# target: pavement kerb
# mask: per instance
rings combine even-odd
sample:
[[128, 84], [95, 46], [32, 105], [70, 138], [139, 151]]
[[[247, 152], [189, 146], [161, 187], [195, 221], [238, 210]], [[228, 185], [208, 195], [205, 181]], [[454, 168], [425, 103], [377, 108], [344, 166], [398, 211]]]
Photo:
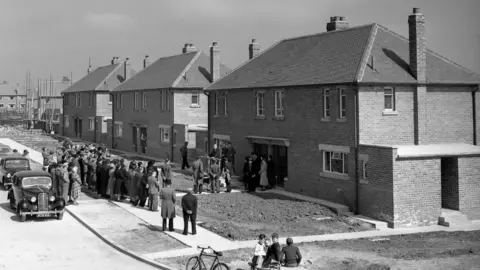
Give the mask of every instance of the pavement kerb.
[[95, 235], [107, 244], [117, 250], [137, 260], [159, 269], [166, 270], [175, 270], [175, 269], [163, 264], [158, 263], [151, 259], [143, 257], [143, 256], [124, 247], [116, 243], [116, 242], [101, 234], [75, 214], [66, 207], [66, 211], [79, 222], [89, 230]]

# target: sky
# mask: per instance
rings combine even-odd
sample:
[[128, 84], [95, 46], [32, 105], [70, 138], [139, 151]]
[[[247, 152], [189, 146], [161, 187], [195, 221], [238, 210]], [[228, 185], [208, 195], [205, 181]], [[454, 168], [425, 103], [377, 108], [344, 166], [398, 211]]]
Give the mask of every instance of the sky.
[[141, 69], [144, 56], [149, 55], [152, 60], [162, 57], [181, 53], [184, 43], [193, 43], [197, 48], [207, 52], [213, 41], [217, 41], [221, 51], [221, 61], [233, 69], [248, 59], [248, 44], [255, 37], [263, 50], [284, 38], [324, 32], [327, 22], [331, 16], [346, 16], [351, 27], [375, 22], [408, 37], [407, 19], [413, 7], [418, 7], [425, 16], [427, 23], [427, 47], [480, 74], [480, 0], [474, 0], [255, 0], [52, 0], [0, 0], [0, 80], [24, 83], [26, 71], [30, 71], [32, 80], [36, 82], [38, 78], [47, 78], [50, 74], [57, 79], [73, 74], [74, 82], [85, 75], [90, 58], [93, 67], [108, 65], [113, 56], [119, 56], [121, 60], [128, 57], [136, 70]]

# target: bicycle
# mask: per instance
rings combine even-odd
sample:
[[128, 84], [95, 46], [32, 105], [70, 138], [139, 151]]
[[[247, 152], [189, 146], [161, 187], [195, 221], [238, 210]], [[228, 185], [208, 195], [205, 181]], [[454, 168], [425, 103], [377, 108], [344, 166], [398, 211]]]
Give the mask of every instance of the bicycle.
[[[206, 247], [199, 246], [196, 248], [201, 249], [200, 255], [198, 256], [191, 257], [187, 262], [186, 269], [189, 270], [206, 270], [207, 268], [202, 258], [202, 256], [215, 258], [210, 268], [210, 270], [230, 270], [230, 268], [225, 263], [221, 262], [220, 263], [219, 257], [223, 256], [223, 252], [216, 251], [212, 248], [210, 246]], [[203, 252], [206, 250], [211, 250], [213, 251], [213, 255]]]

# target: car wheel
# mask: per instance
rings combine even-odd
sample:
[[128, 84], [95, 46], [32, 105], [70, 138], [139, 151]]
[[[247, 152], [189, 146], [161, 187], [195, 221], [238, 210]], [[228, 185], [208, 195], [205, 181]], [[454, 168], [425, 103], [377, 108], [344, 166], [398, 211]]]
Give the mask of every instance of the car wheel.
[[27, 218], [27, 215], [25, 215], [20, 212], [20, 218], [21, 222], [25, 222]]
[[62, 220], [63, 218], [64, 213], [63, 212], [58, 214], [57, 213], [57, 218], [58, 220]]
[[15, 199], [11, 197], [10, 197], [9, 201], [10, 199], [10, 207], [13, 211], [15, 208]]

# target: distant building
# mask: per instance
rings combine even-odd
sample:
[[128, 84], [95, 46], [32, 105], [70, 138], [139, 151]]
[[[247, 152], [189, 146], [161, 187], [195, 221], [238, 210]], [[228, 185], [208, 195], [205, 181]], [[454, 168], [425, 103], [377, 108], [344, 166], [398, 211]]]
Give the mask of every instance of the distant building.
[[480, 218], [480, 135], [480, 76], [444, 57], [427, 49], [425, 33], [425, 16], [415, 9], [408, 19], [409, 37], [404, 37], [378, 24], [372, 24], [350, 28], [345, 17], [333, 17], [327, 24], [327, 32], [282, 40], [205, 89], [210, 98], [209, 125], [210, 139], [218, 142], [231, 141], [237, 149], [236, 171], [241, 173], [244, 157], [254, 151], [263, 156], [272, 155], [278, 183], [284, 186], [286, 190], [347, 205], [357, 213], [386, 221], [393, 227], [418, 226], [454, 221], [457, 217]]
[[2, 81], [4, 82], [0, 82], [0, 111], [19, 112], [24, 113], [26, 108], [26, 98], [25, 89], [18, 84], [12, 84], [6, 81]]
[[112, 101], [110, 91], [130, 77], [133, 73], [127, 58], [124, 62], [120, 63], [118, 57], [114, 57], [110, 64], [93, 69], [89, 67], [86, 76], [77, 81], [71, 86], [62, 92], [63, 98], [63, 107], [62, 132], [64, 136], [81, 138], [93, 142], [102, 143], [106, 142], [107, 125], [106, 121], [112, 117]]
[[40, 85], [38, 85], [34, 95], [34, 119], [42, 121], [52, 121], [56, 123], [60, 122], [60, 117], [63, 112], [63, 99], [62, 92], [72, 85], [69, 77], [65, 77], [61, 80], [51, 80], [40, 81]]
[[193, 155], [203, 154], [208, 151], [206, 126], [208, 121], [208, 98], [203, 92], [203, 88], [227, 73], [230, 69], [220, 63], [220, 51], [216, 42], [210, 47], [210, 56], [198, 50], [191, 44], [186, 44], [181, 54], [160, 58], [150, 64], [147, 56], [145, 60], [144, 68], [124, 83], [112, 90], [114, 106], [113, 115], [112, 147], [122, 150], [136, 152], [162, 158], [169, 157], [173, 160], [180, 160], [180, 149], [187, 140], [189, 144], [189, 150]]

